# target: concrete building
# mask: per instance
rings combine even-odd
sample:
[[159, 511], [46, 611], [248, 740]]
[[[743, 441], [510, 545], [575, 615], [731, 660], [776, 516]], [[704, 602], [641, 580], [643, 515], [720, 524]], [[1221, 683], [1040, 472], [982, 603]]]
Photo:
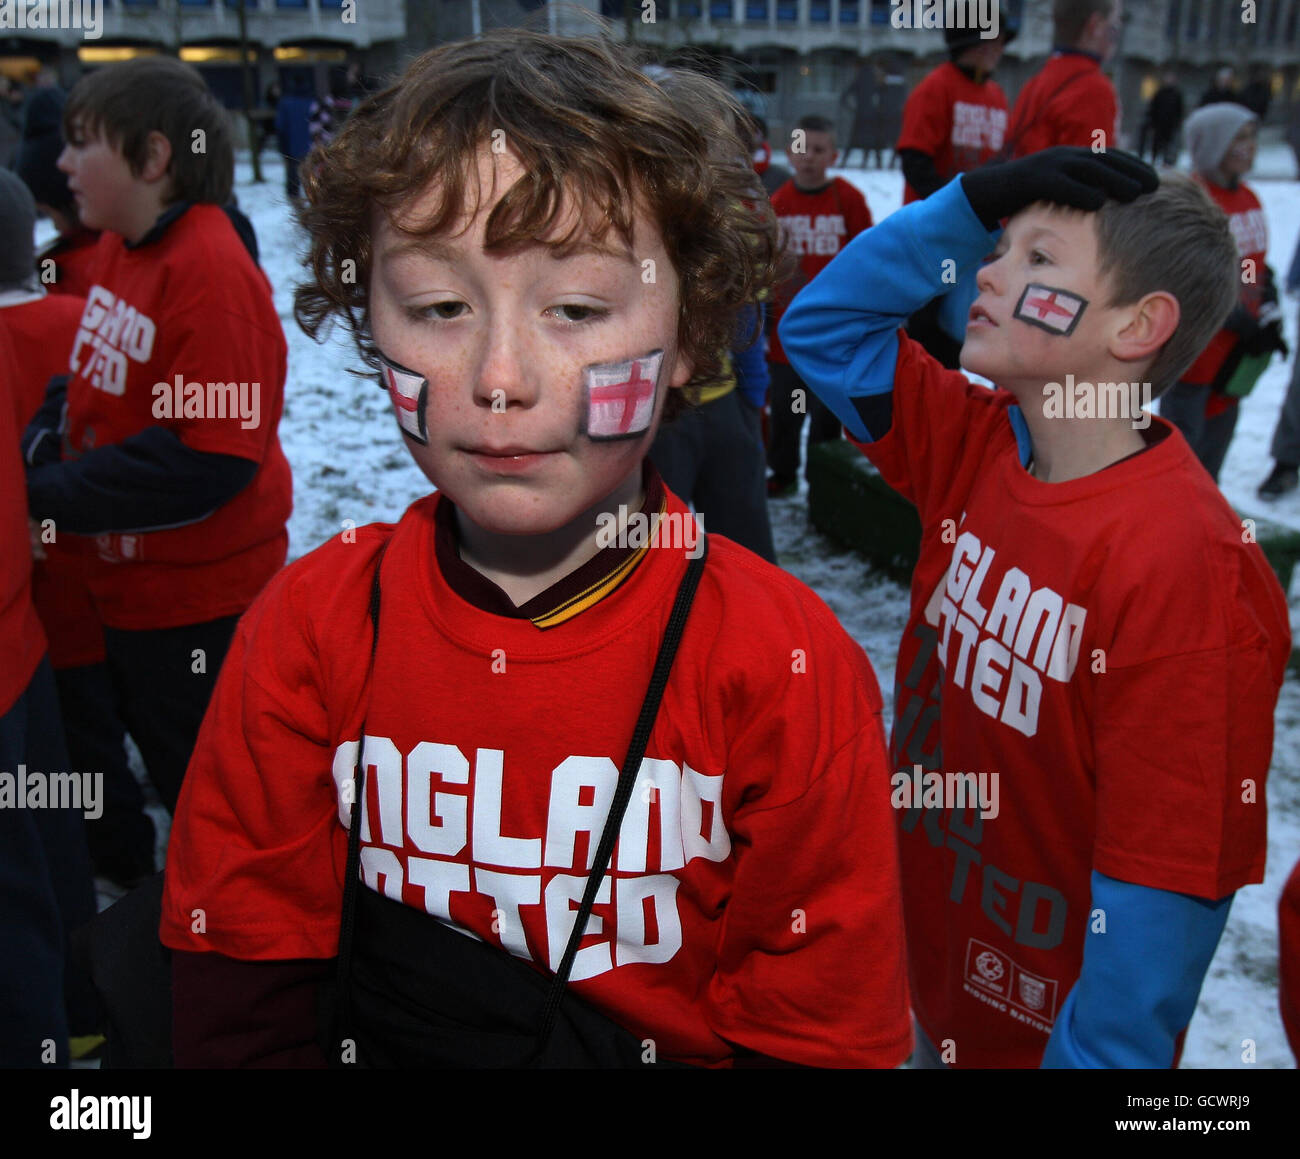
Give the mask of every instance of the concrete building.
[[[496, 27], [524, 24], [570, 36], [598, 32], [641, 45], [658, 58], [693, 57], [745, 93], [749, 103], [769, 120], [772, 140], [779, 140], [800, 114], [815, 112], [830, 116], [846, 130], [852, 114], [843, 98], [864, 66], [881, 64], [905, 92], [946, 56], [940, 29], [897, 26], [936, 0], [569, 0], [552, 6], [544, 0], [244, 0], [259, 97], [274, 78], [285, 84], [297, 73], [309, 73], [314, 87], [323, 92], [330, 66], [356, 61], [370, 77], [384, 78], [427, 47]], [[1120, 49], [1109, 68], [1119, 92], [1127, 138], [1134, 142], [1146, 102], [1167, 67], [1179, 75], [1189, 109], [1194, 108], [1217, 68], [1232, 65], [1242, 82], [1255, 75], [1273, 90], [1269, 121], [1286, 121], [1300, 96], [1300, 0], [1126, 0]], [[237, 0], [103, 0], [103, 36], [91, 42], [76, 30], [0, 30], [0, 72], [27, 80], [43, 62], [55, 65], [64, 84], [70, 84], [83, 68], [140, 51], [178, 52], [204, 70], [217, 93], [232, 107], [241, 103]], [[1005, 0], [1020, 30], [997, 75], [1011, 100], [1052, 50], [1051, 0]], [[989, 13], [991, 0], [938, 0], [963, 12]]]
[[[64, 22], [72, 26], [48, 28], [0, 28], [0, 72], [27, 84], [40, 66], [53, 67], [66, 88], [86, 69], [147, 53], [175, 53], [198, 66], [222, 101], [232, 108], [242, 104], [242, 72], [240, 60], [239, 0], [52, 0], [48, 11], [74, 15], [93, 8], [100, 13], [96, 35], [87, 35], [86, 21]], [[244, 0], [248, 43], [259, 101], [274, 79], [285, 87], [298, 75], [305, 75], [316, 90], [325, 91], [329, 67], [356, 61], [367, 71], [389, 71], [401, 55], [406, 33], [405, 0]], [[29, 6], [38, 0], [22, 0]]]

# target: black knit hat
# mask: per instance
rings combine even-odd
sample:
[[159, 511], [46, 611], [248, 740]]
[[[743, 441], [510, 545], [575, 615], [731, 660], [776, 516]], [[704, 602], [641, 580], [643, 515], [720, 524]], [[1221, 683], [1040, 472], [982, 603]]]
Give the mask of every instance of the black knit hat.
[[63, 150], [62, 117], [66, 96], [59, 88], [36, 89], [29, 97], [25, 111], [22, 136], [15, 156], [14, 169], [30, 189], [36, 202], [67, 214], [75, 212], [75, 201], [68, 188], [67, 176], [57, 168], [57, 161]]
[[[944, 31], [945, 42], [951, 56], [955, 56], [967, 48], [986, 43], [989, 38], [982, 37], [980, 28], [946, 27]], [[1018, 34], [1018, 25], [1004, 5], [998, 5], [999, 20], [998, 27], [1005, 46], [1010, 44]]]
[[0, 291], [36, 283], [34, 251], [34, 231], [36, 220], [36, 210], [31, 192], [14, 173], [0, 169]]

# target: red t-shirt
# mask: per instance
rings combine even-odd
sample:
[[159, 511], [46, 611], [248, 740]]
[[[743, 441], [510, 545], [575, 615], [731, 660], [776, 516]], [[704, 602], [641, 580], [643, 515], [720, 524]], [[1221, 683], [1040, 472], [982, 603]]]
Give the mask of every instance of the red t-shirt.
[[39, 297], [9, 305], [0, 300], [0, 318], [12, 338], [17, 374], [13, 398], [17, 428], [20, 434], [43, 401], [46, 387], [52, 376], [69, 373], [69, 356], [85, 305], [84, 299], [66, 294], [45, 293]]
[[899, 653], [892, 746], [896, 770], [998, 774], [999, 811], [928, 807], [901, 810], [900, 847], [914, 1008], [932, 1041], [955, 1040], [958, 1066], [1037, 1067], [1060, 1005], [1078, 977], [1088, 922], [1091, 871], [1148, 887], [1217, 899], [1264, 876], [1265, 786], [1272, 746], [1273, 712], [1291, 645], [1286, 599], [1269, 564], [1181, 438], [1166, 437], [1136, 456], [1081, 479], [1053, 485], [1038, 481], [1023, 468], [1009, 413], [1016, 400], [943, 369], [901, 332], [891, 431], [863, 449], [891, 486], [917, 505], [924, 530], [907, 625]]
[[[1239, 255], [1238, 277], [1244, 268], [1253, 270], [1253, 278], [1241, 281], [1240, 303], [1257, 317], [1262, 304], [1268, 232], [1266, 217], [1256, 193], [1243, 183], [1230, 190], [1198, 176], [1195, 178], [1227, 216]], [[1235, 332], [1222, 328], [1213, 337], [1205, 349], [1182, 376], [1181, 381], [1197, 385], [1212, 383], [1224, 362], [1241, 339]], [[1207, 401], [1206, 416], [1221, 413], [1240, 400], [1224, 394], [1212, 393]], [[1242, 265], [1247, 261], [1253, 264], [1249, 267]]]
[[1007, 137], [1013, 144], [1013, 156], [1018, 158], [1053, 146], [1068, 145], [1092, 148], [1097, 142], [1093, 134], [1100, 129], [1105, 135], [1103, 145], [1108, 149], [1119, 147], [1120, 113], [1114, 86], [1101, 70], [1097, 60], [1083, 53], [1058, 51], [1051, 56], [1041, 70], [1021, 89], [1010, 118]]
[[[71, 234], [57, 237], [39, 252], [36, 259], [37, 270], [46, 289], [51, 292], [85, 298], [96, 281], [95, 269], [100, 257], [99, 243], [103, 235], [98, 231], [82, 228]], [[52, 263], [52, 270], [45, 264], [47, 260]]]
[[776, 323], [797, 289], [817, 275], [851, 239], [874, 224], [863, 194], [843, 178], [836, 177], [823, 189], [815, 193], [807, 193], [797, 188], [792, 178], [772, 193], [771, 202], [782, 232], [783, 244], [790, 253], [798, 256], [800, 269], [794, 281], [798, 284], [781, 287], [773, 299], [773, 325], [770, 331], [768, 357], [773, 362], [788, 363], [777, 333]]
[[[416, 501], [399, 523], [359, 529], [354, 544], [334, 539], [278, 574], [239, 625], [185, 778], [170, 842], [161, 938], [171, 948], [255, 960], [334, 957], [337, 949], [352, 771], [363, 720], [368, 771], [361, 843], [364, 883], [550, 971], [562, 953], [686, 559], [678, 550], [649, 550], [621, 587], [591, 607], [549, 629], [481, 610], [457, 594], [434, 563], [436, 495]], [[655, 1039], [662, 1058], [725, 1066], [738, 1045], [791, 1062], [822, 1066], [893, 1066], [907, 1057], [910, 1035], [896, 859], [878, 690], [870, 664], [823, 603], [796, 580], [723, 538], [715, 536], [602, 893], [571, 975], [575, 993], [624, 1027]], [[383, 542], [381, 632], [372, 675], [368, 602], [375, 557]], [[669, 496], [668, 518], [688, 518], [684, 504]], [[205, 911], [206, 932], [192, 932], [196, 907]]]
[[[35, 562], [32, 579], [32, 598], [46, 633], [51, 663], [55, 670], [91, 664], [105, 659], [102, 627], [94, 611], [87, 583], [91, 559], [85, 539], [70, 535], [59, 536], [55, 528], [55, 540], [44, 544], [46, 558]], [[66, 293], [48, 294], [42, 298], [1, 309], [0, 320], [13, 338], [18, 360], [15, 400], [18, 404], [17, 429], [22, 432], [41, 404], [50, 377], [69, 372], [68, 361], [86, 301]]]
[[[221, 207], [199, 203], [172, 222], [160, 239], [131, 250], [118, 234], [104, 234], [101, 259], [72, 352], [64, 459], [115, 443], [156, 424], [172, 429], [190, 449], [247, 458], [261, 465], [251, 484], [208, 517], [175, 529], [95, 537], [99, 561], [91, 577], [92, 594], [104, 625], [122, 629], [157, 629], [201, 622], [244, 611], [285, 558], [292, 497], [290, 471], [276, 434], [283, 402], [287, 347], [266, 278], [252, 260]], [[175, 386], [178, 375], [186, 389], [177, 406]]]
[[[992, 78], [978, 84], [952, 62], [947, 62], [930, 72], [909, 96], [904, 107], [902, 130], [896, 148], [917, 150], [931, 157], [939, 174], [945, 181], [986, 163], [1002, 149], [1007, 122], [1008, 105], [1003, 90]], [[904, 204], [920, 199], [920, 194], [905, 182]]]
[[[0, 717], [9, 712], [28, 685], [46, 649], [45, 638], [31, 599], [30, 585], [32, 566], [29, 539], [25, 480], [12, 406], [0, 406], [0, 540], [5, 546], [0, 552]], [[6, 328], [0, 324], [0, 383], [12, 391], [18, 375], [14, 350]]]

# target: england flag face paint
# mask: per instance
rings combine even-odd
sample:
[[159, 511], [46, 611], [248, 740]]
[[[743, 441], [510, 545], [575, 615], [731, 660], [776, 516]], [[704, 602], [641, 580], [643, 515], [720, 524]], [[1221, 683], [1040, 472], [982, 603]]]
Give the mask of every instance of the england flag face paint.
[[645, 433], [653, 417], [663, 350], [655, 350], [645, 355], [622, 362], [588, 365], [582, 369], [584, 402], [583, 432], [592, 440], [605, 441], [635, 438]]
[[427, 445], [426, 407], [428, 388], [428, 381], [421, 375], [397, 364], [380, 354], [382, 384], [389, 394], [399, 426], [408, 437], [420, 444]]
[[1030, 282], [1025, 288], [1014, 310], [1014, 317], [1055, 335], [1068, 336], [1073, 332], [1088, 303], [1084, 298], [1064, 290]]

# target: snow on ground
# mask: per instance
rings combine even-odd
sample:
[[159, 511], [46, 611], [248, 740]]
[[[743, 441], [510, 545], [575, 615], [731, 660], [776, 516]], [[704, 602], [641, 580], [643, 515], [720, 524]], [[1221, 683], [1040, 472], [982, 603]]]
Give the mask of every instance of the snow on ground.
[[[290, 525], [291, 559], [300, 556], [353, 522], [396, 521], [409, 503], [430, 490], [395, 432], [386, 397], [373, 379], [349, 375], [360, 359], [338, 331], [323, 344], [314, 344], [293, 322], [292, 295], [306, 241], [289, 214], [277, 161], [266, 158], [264, 184], [253, 185], [247, 158], [238, 166], [237, 189], [240, 204], [254, 222], [290, 348], [288, 385], [280, 436], [295, 475], [295, 508]], [[1281, 886], [1300, 852], [1300, 683], [1289, 675], [1276, 712], [1276, 738], [1268, 788], [1270, 819], [1268, 873], [1265, 883], [1241, 891], [1206, 981], [1186, 1045], [1183, 1066], [1237, 1068], [1294, 1066], [1277, 1014], [1276, 907]], [[895, 653], [907, 613], [907, 590], [875, 573], [861, 557], [840, 549], [810, 528], [802, 497], [771, 505], [780, 562], [820, 594], [875, 663], [889, 716]], [[1244, 513], [1262, 514], [1300, 529], [1300, 492], [1269, 509], [1255, 498], [1254, 489], [1269, 470], [1267, 443], [1290, 370], [1276, 361], [1246, 403], [1224, 471], [1224, 492]], [[1300, 206], [1290, 153], [1280, 146], [1265, 146], [1251, 182], [1262, 199], [1270, 224], [1270, 262], [1282, 277], [1300, 231]], [[848, 170], [840, 173], [863, 190], [877, 221], [901, 205], [902, 179], [898, 171]], [[1287, 339], [1297, 350], [1296, 299], [1287, 300]], [[1243, 1043], [1248, 1038], [1256, 1044], [1256, 1062], [1242, 1063]]]

